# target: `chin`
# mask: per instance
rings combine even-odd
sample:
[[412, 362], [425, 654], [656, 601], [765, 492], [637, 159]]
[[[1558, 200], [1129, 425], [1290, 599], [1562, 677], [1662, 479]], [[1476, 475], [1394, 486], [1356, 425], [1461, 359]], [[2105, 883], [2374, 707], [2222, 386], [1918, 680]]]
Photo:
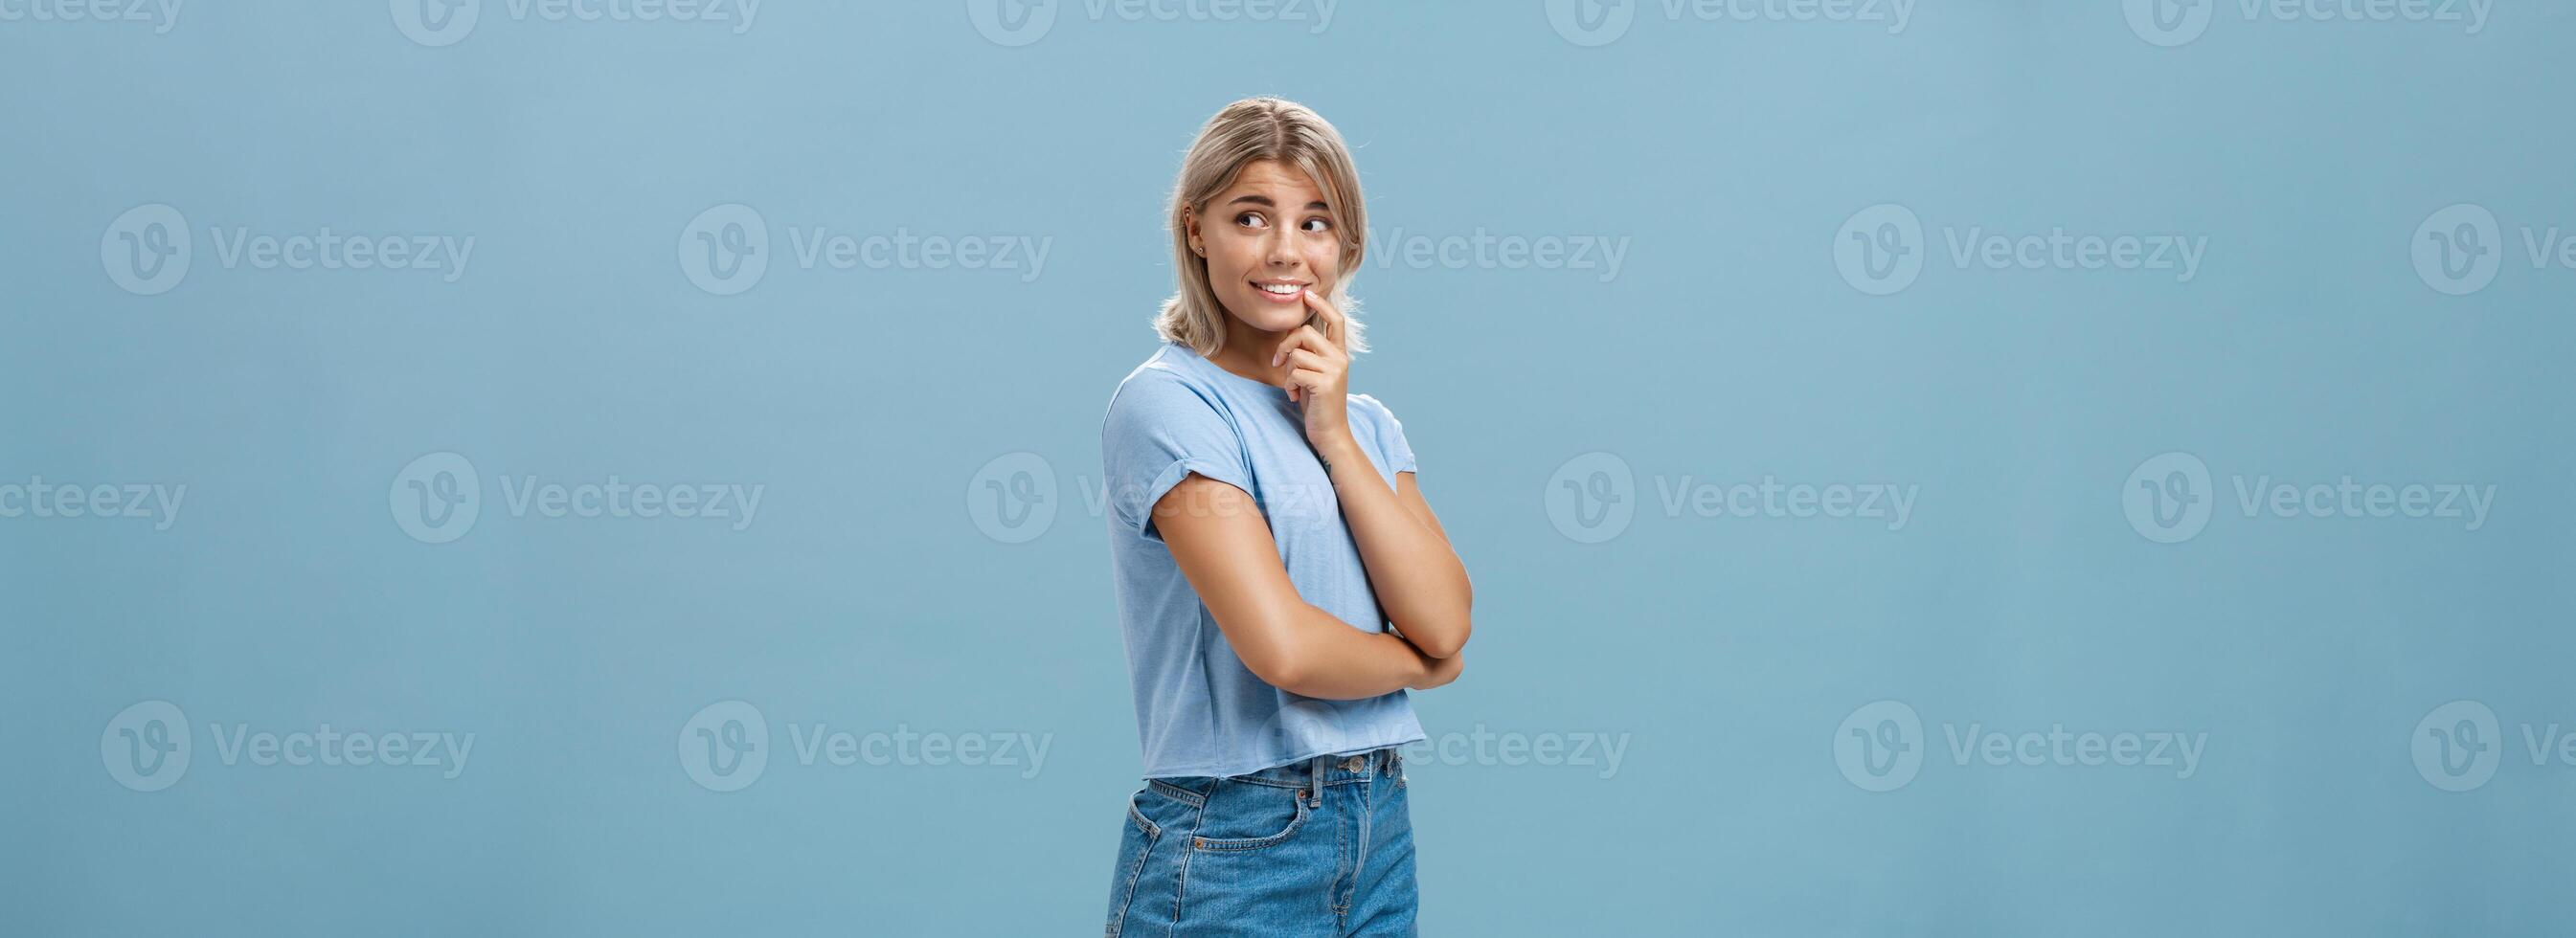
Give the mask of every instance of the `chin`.
[[1307, 315], [1285, 315], [1275, 312], [1269, 312], [1261, 316], [1244, 318], [1246, 322], [1266, 332], [1278, 333], [1294, 329], [1307, 322]]
[[1229, 302], [1229, 308], [1240, 320], [1254, 328], [1268, 332], [1281, 332], [1298, 327], [1308, 320], [1310, 312], [1302, 303], [1295, 307], [1284, 307], [1255, 298], [1242, 298]]

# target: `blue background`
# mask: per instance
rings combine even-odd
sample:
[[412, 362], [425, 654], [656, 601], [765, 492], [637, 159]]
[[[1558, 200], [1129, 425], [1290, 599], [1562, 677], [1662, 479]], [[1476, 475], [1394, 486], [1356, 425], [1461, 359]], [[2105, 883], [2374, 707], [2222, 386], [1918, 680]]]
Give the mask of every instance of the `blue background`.
[[[1615, 39], [1554, 29], [1545, 4], [1338, 4], [1329, 24], [1095, 15], [1073, 0], [1021, 46], [987, 38], [963, 3], [763, 3], [748, 31], [711, 23], [551, 20], [490, 0], [462, 42], [415, 43], [384, 4], [185, 4], [173, 25], [0, 20], [0, 278], [0, 483], [185, 484], [175, 519], [0, 516], [1, 930], [13, 934], [1084, 934], [1099, 928], [1137, 746], [1094, 486], [1099, 420], [1115, 381], [1153, 349], [1147, 318], [1173, 284], [1161, 202], [1193, 131], [1231, 98], [1274, 93], [1316, 106], [1355, 146], [1377, 235], [1626, 238], [1619, 272], [1375, 257], [1357, 281], [1375, 345], [1352, 378], [1403, 418], [1432, 501], [1480, 587], [1467, 677], [1416, 701], [1429, 732], [1625, 737], [1618, 770], [1458, 757], [1413, 765], [1425, 930], [1434, 934], [2538, 934], [2564, 928], [2576, 764], [2527, 757], [2522, 732], [2573, 732], [2567, 350], [2576, 271], [2524, 257], [2523, 228], [2576, 234], [2570, 7], [2500, 0], [2488, 25], [2247, 19], [2232, 2], [2191, 42], [2160, 47], [2109, 2], [1921, 2], [1907, 24], [1677, 17], [1643, 1]], [[1957, 266], [1943, 239], [1969, 230], [2205, 236], [2198, 273]], [[209, 230], [289, 233], [472, 235], [464, 273], [225, 266]], [[512, 515], [503, 479], [761, 485], [754, 521]], [[463, 770], [224, 763], [215, 732], [312, 730], [476, 733]], [[797, 267], [789, 228], [1046, 239], [1042, 270]], [[788, 725], [1045, 737], [1043, 767], [797, 763]], [[1666, 512], [1661, 487], [1780, 480], [1918, 487], [1909, 522]], [[2488, 519], [2247, 516], [2232, 484], [2491, 484]], [[1945, 735], [1988, 730], [2207, 734], [2197, 769], [1956, 761]], [[2409, 260], [2419, 223], [2458, 202], [2501, 221], [2501, 270], [2468, 296], [2437, 293]], [[1835, 264], [1838, 225], [1881, 202], [1922, 219], [1920, 279], [1887, 297], [1857, 291]], [[701, 290], [675, 257], [693, 217], [738, 202], [766, 220], [770, 267], [736, 296]], [[2205, 461], [2216, 512], [2196, 537], [2159, 544], [2123, 513], [2132, 469], [2166, 451]], [[166, 294], [121, 290], [100, 242], [127, 209], [161, 202], [185, 213], [193, 265]], [[702, 707], [735, 699], [766, 717], [770, 761], [738, 792], [700, 785], [675, 745]], [[425, 453], [458, 453], [480, 471], [480, 520], [447, 544], [406, 536], [398, 474]], [[129, 791], [101, 740], [128, 706], [158, 699], [185, 711], [193, 761], [166, 790]], [[2409, 754], [2428, 712], [2471, 699], [2501, 720], [2493, 778], [2447, 792]], [[1836, 758], [1846, 716], [1884, 698], [1920, 714], [1918, 777], [1872, 792]], [[1616, 457], [1634, 519], [1591, 543], [1550, 515], [1561, 469], [1587, 452]], [[976, 506], [992, 460], [1019, 452], [1051, 474], [1052, 522], [1000, 531]]]

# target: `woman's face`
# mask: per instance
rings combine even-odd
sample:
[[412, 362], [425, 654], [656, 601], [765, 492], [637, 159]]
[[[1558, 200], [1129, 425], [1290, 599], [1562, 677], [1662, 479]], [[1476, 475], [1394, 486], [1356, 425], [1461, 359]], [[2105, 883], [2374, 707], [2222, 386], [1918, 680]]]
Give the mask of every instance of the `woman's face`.
[[1204, 257], [1214, 294], [1230, 313], [1255, 329], [1278, 333], [1302, 325], [1311, 315], [1302, 295], [1308, 289], [1328, 298], [1337, 279], [1341, 245], [1337, 216], [1314, 181], [1295, 167], [1264, 159], [1246, 165], [1232, 185], [1219, 193], [1188, 222], [1193, 245]]

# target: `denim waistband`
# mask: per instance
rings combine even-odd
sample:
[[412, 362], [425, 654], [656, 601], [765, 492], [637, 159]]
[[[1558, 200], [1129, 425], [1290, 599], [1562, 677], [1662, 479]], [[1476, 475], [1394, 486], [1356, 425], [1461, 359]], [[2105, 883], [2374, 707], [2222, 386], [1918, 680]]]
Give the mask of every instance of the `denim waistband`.
[[1389, 746], [1354, 754], [1318, 756], [1231, 777], [1174, 777], [1154, 780], [1204, 796], [1220, 781], [1267, 785], [1284, 788], [1315, 790], [1325, 786], [1369, 781], [1374, 778], [1399, 774], [1402, 761], [1399, 747]]

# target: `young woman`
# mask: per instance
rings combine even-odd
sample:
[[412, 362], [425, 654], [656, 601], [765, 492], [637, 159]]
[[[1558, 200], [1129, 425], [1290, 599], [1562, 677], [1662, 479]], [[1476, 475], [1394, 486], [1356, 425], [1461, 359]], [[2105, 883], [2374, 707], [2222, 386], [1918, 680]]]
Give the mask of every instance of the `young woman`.
[[1112, 884], [1108, 935], [1413, 935], [1417, 889], [1400, 745], [1424, 738], [1406, 693], [1455, 681], [1470, 632], [1471, 581], [1415, 482], [1415, 462], [1402, 427], [1382, 403], [1346, 391], [1351, 354], [1366, 349], [1347, 289], [1364, 256], [1365, 213], [1355, 167], [1338, 132], [1308, 107], [1261, 97], [1232, 103], [1207, 123], [1186, 156], [1169, 210], [1179, 288], [1155, 320], [1163, 344], [1118, 385], [1103, 425], [1102, 448], [1111, 504], [1112, 563], [1143, 748], [1146, 784], [1131, 800]]

